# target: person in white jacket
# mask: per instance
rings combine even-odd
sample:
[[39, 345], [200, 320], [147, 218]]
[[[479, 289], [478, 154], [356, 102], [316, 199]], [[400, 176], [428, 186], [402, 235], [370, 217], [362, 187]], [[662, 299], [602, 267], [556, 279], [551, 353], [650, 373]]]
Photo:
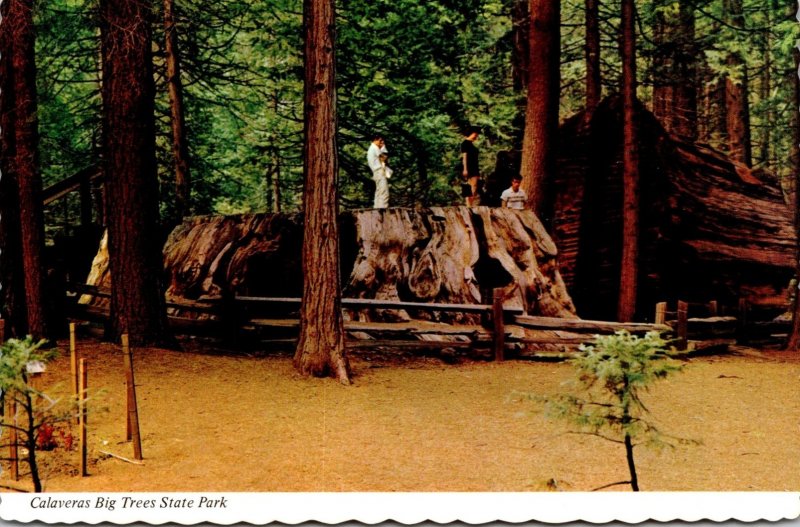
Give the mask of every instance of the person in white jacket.
[[388, 154], [383, 137], [377, 134], [374, 136], [367, 152], [367, 162], [369, 167], [372, 172], [372, 176], [376, 186], [373, 208], [387, 208], [389, 204], [389, 189], [388, 180], [391, 176], [392, 170], [386, 165], [386, 161]]

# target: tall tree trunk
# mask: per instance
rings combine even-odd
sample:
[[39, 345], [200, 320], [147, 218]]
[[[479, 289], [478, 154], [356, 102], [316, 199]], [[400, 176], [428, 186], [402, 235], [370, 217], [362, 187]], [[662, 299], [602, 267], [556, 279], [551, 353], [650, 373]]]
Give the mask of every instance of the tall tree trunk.
[[103, 69], [103, 83], [102, 87], [106, 193], [107, 204], [109, 261], [112, 285], [110, 338], [115, 339], [128, 332], [131, 344], [140, 345], [166, 342], [166, 312], [161, 284], [162, 264], [155, 151], [154, 91], [151, 50], [151, 28], [152, 6], [147, 0], [101, 0], [101, 22]]
[[0, 23], [0, 252], [0, 305], [2, 309], [0, 316], [6, 320], [6, 336], [22, 337], [28, 333], [21, 248], [21, 239], [18, 188], [14, 170], [15, 166], [14, 79], [12, 74], [14, 70], [11, 63], [14, 42], [8, 15], [11, 2], [3, 2], [0, 6], [4, 23]]
[[[729, 154], [731, 158], [748, 166], [752, 165], [750, 125], [748, 94], [748, 76], [746, 62], [737, 54], [731, 53], [727, 60], [729, 68], [735, 72], [735, 76], [727, 75], [725, 81], [727, 116], [726, 125]], [[732, 26], [743, 29], [745, 25], [742, 0], [724, 0], [725, 13], [727, 22]]]
[[168, 89], [171, 109], [172, 141], [172, 149], [175, 166], [176, 214], [177, 223], [190, 211], [190, 178], [188, 145], [186, 136], [183, 97], [183, 91], [181, 79], [180, 59], [178, 47], [178, 37], [175, 25], [174, 6], [174, 0], [164, 0], [165, 50]]
[[632, 321], [636, 312], [636, 304], [638, 280], [639, 228], [639, 173], [638, 134], [635, 116], [636, 94], [636, 64], [635, 11], [634, 0], [622, 0], [621, 17], [622, 92], [623, 100], [623, 133], [624, 137], [623, 164], [622, 254], [621, 259], [619, 293], [617, 316], [619, 321]]
[[679, 16], [675, 18], [660, 11], [657, 21], [657, 26], [654, 32], [656, 44], [660, 51], [655, 56], [653, 102], [654, 113], [668, 131], [691, 143], [697, 139], [697, 122], [696, 67], [695, 20], [693, 4], [686, 0], [681, 0], [679, 7]]
[[8, 18], [2, 22], [10, 27], [12, 43], [12, 65], [14, 89], [14, 122], [13, 129], [15, 134], [14, 167], [18, 189], [20, 230], [28, 332], [37, 339], [46, 337], [48, 332], [45, 311], [43, 250], [44, 246], [44, 218], [41, 198], [42, 182], [38, 164], [38, 125], [36, 93], [36, 72], [34, 54], [33, 2], [29, 0], [10, 0]]
[[718, 79], [708, 66], [704, 66], [702, 75], [703, 81], [702, 116], [698, 123], [698, 140], [721, 150], [727, 150], [726, 114], [727, 115], [725, 96], [725, 79]]
[[772, 161], [771, 146], [772, 139], [771, 128], [776, 118], [773, 105], [770, 101], [772, 86], [772, 76], [773, 60], [772, 51], [774, 47], [774, 40], [772, 34], [772, 24], [778, 9], [777, 0], [771, 0], [765, 10], [766, 22], [763, 31], [763, 49], [764, 63], [761, 78], [759, 97], [762, 102], [767, 102], [766, 122], [762, 124], [759, 140], [759, 157], [758, 162], [767, 170], [772, 170], [773, 165]]
[[599, 4], [600, 0], [585, 0], [585, 21], [586, 41], [585, 50], [586, 72], [586, 111], [587, 119], [590, 118], [600, 101], [602, 93], [601, 60], [601, 37], [599, 27]]
[[[795, 217], [795, 230], [800, 236], [800, 115], [800, 76], [800, 50], [793, 48], [794, 67], [789, 71], [789, 79], [794, 88], [794, 97], [791, 105], [790, 124], [792, 136], [792, 141], [790, 155], [790, 168], [793, 181], [792, 204]], [[798, 246], [795, 260], [797, 265], [795, 276], [797, 282], [794, 292], [794, 303], [792, 311], [792, 326], [786, 346], [786, 350], [800, 351], [800, 237], [798, 237]]]
[[273, 148], [271, 165], [268, 176], [271, 189], [271, 208], [272, 212], [277, 213], [281, 212], [281, 190], [280, 186], [281, 172], [281, 161], [278, 150]]
[[528, 206], [541, 218], [545, 225], [549, 224], [550, 204], [546, 203], [546, 188], [549, 180], [555, 176], [559, 117], [560, 83], [560, 0], [530, 0], [529, 9], [531, 19], [529, 44], [530, 56], [525, 129], [521, 162], [522, 186], [528, 196]]
[[528, 7], [528, 0], [512, 0], [512, 40], [513, 44], [511, 57], [512, 71], [512, 84], [514, 93], [516, 97], [516, 113], [514, 119], [516, 133], [514, 139], [514, 148], [521, 150], [524, 139], [525, 117], [526, 100], [524, 94], [528, 87], [528, 79], [530, 59], [529, 41], [530, 35], [529, 29], [530, 25], [530, 19]]
[[294, 359], [295, 368], [304, 375], [323, 376], [332, 375], [345, 385], [350, 383], [349, 363], [345, 354], [343, 319], [341, 309], [341, 284], [339, 254], [338, 202], [338, 167], [336, 138], [335, 0], [303, 0], [305, 82], [304, 93], [304, 234], [302, 254], [302, 263], [304, 283], [300, 319], [300, 335]]

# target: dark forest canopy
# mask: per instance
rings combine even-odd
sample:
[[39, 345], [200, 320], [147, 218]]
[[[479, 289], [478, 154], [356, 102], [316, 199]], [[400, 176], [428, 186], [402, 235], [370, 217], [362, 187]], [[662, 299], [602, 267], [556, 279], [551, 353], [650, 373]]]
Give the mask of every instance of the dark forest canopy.
[[[514, 45], [518, 35], [513, 16], [520, 0], [380, 0], [372, 2], [341, 0], [337, 2], [338, 94], [341, 207], [370, 207], [373, 184], [364, 157], [373, 130], [385, 133], [395, 174], [392, 184], [392, 204], [405, 206], [454, 204], [460, 202], [453, 183], [462, 127], [468, 123], [482, 126], [481, 165], [486, 174], [492, 170], [497, 152], [519, 144], [526, 91], [513, 77], [520, 61]], [[176, 0], [174, 6], [191, 174], [190, 214], [299, 210], [302, 202], [302, 8], [300, 0], [233, 0], [222, 2]], [[753, 166], [789, 177], [790, 119], [793, 110], [792, 51], [798, 32], [791, 3], [759, 0], [644, 0], [636, 2], [638, 98], [657, 113], [664, 108], [654, 98], [690, 60], [697, 119], [697, 140], [728, 151], [723, 88], [727, 78], [745, 87], [749, 114], [749, 141]], [[100, 84], [96, 3], [88, 0], [48, 0], [35, 3], [41, 166], [45, 187], [98, 162], [100, 142]], [[585, 106], [585, 1], [561, 0], [561, 88], [559, 116], [562, 121]], [[169, 221], [176, 207], [169, 94], [167, 88], [162, 3], [154, 2], [153, 42], [157, 96], [157, 140], [162, 218]], [[602, 1], [598, 17], [603, 95], [619, 92], [619, 1]], [[65, 213], [78, 217], [77, 198], [47, 209], [49, 233], [59, 226]], [[676, 26], [692, 22], [691, 32]]]

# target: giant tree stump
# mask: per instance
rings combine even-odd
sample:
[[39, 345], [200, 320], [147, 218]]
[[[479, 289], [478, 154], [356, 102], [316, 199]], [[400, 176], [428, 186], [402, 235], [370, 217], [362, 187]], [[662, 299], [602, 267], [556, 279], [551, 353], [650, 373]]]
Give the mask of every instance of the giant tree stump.
[[[558, 271], [556, 247], [533, 212], [481, 207], [437, 207], [428, 209], [410, 209], [400, 208], [348, 211], [341, 214], [341, 260], [343, 296], [434, 303], [492, 303], [491, 290], [503, 286], [509, 293], [505, 306], [524, 307], [529, 314], [575, 318], [574, 307]], [[168, 300], [201, 300], [207, 297], [257, 296], [270, 297], [300, 297], [302, 292], [301, 254], [302, 218], [301, 214], [250, 214], [235, 216], [208, 216], [188, 218], [171, 233], [164, 247], [166, 294]], [[390, 321], [426, 318], [425, 314], [394, 310], [375, 310], [357, 313], [361, 319]], [[111, 288], [104, 242], [88, 279], [90, 284]], [[437, 313], [434, 318], [445, 321], [475, 322], [476, 315]]]

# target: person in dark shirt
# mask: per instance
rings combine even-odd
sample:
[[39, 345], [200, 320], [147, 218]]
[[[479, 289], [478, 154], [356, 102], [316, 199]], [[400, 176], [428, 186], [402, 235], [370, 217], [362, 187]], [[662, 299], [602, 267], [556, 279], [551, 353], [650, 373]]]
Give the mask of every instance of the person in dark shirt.
[[480, 129], [476, 127], [470, 127], [465, 134], [461, 147], [462, 178], [465, 183], [463, 195], [465, 197], [467, 206], [473, 206], [478, 204], [478, 193], [480, 176], [478, 154], [478, 149], [474, 143], [480, 133]]

